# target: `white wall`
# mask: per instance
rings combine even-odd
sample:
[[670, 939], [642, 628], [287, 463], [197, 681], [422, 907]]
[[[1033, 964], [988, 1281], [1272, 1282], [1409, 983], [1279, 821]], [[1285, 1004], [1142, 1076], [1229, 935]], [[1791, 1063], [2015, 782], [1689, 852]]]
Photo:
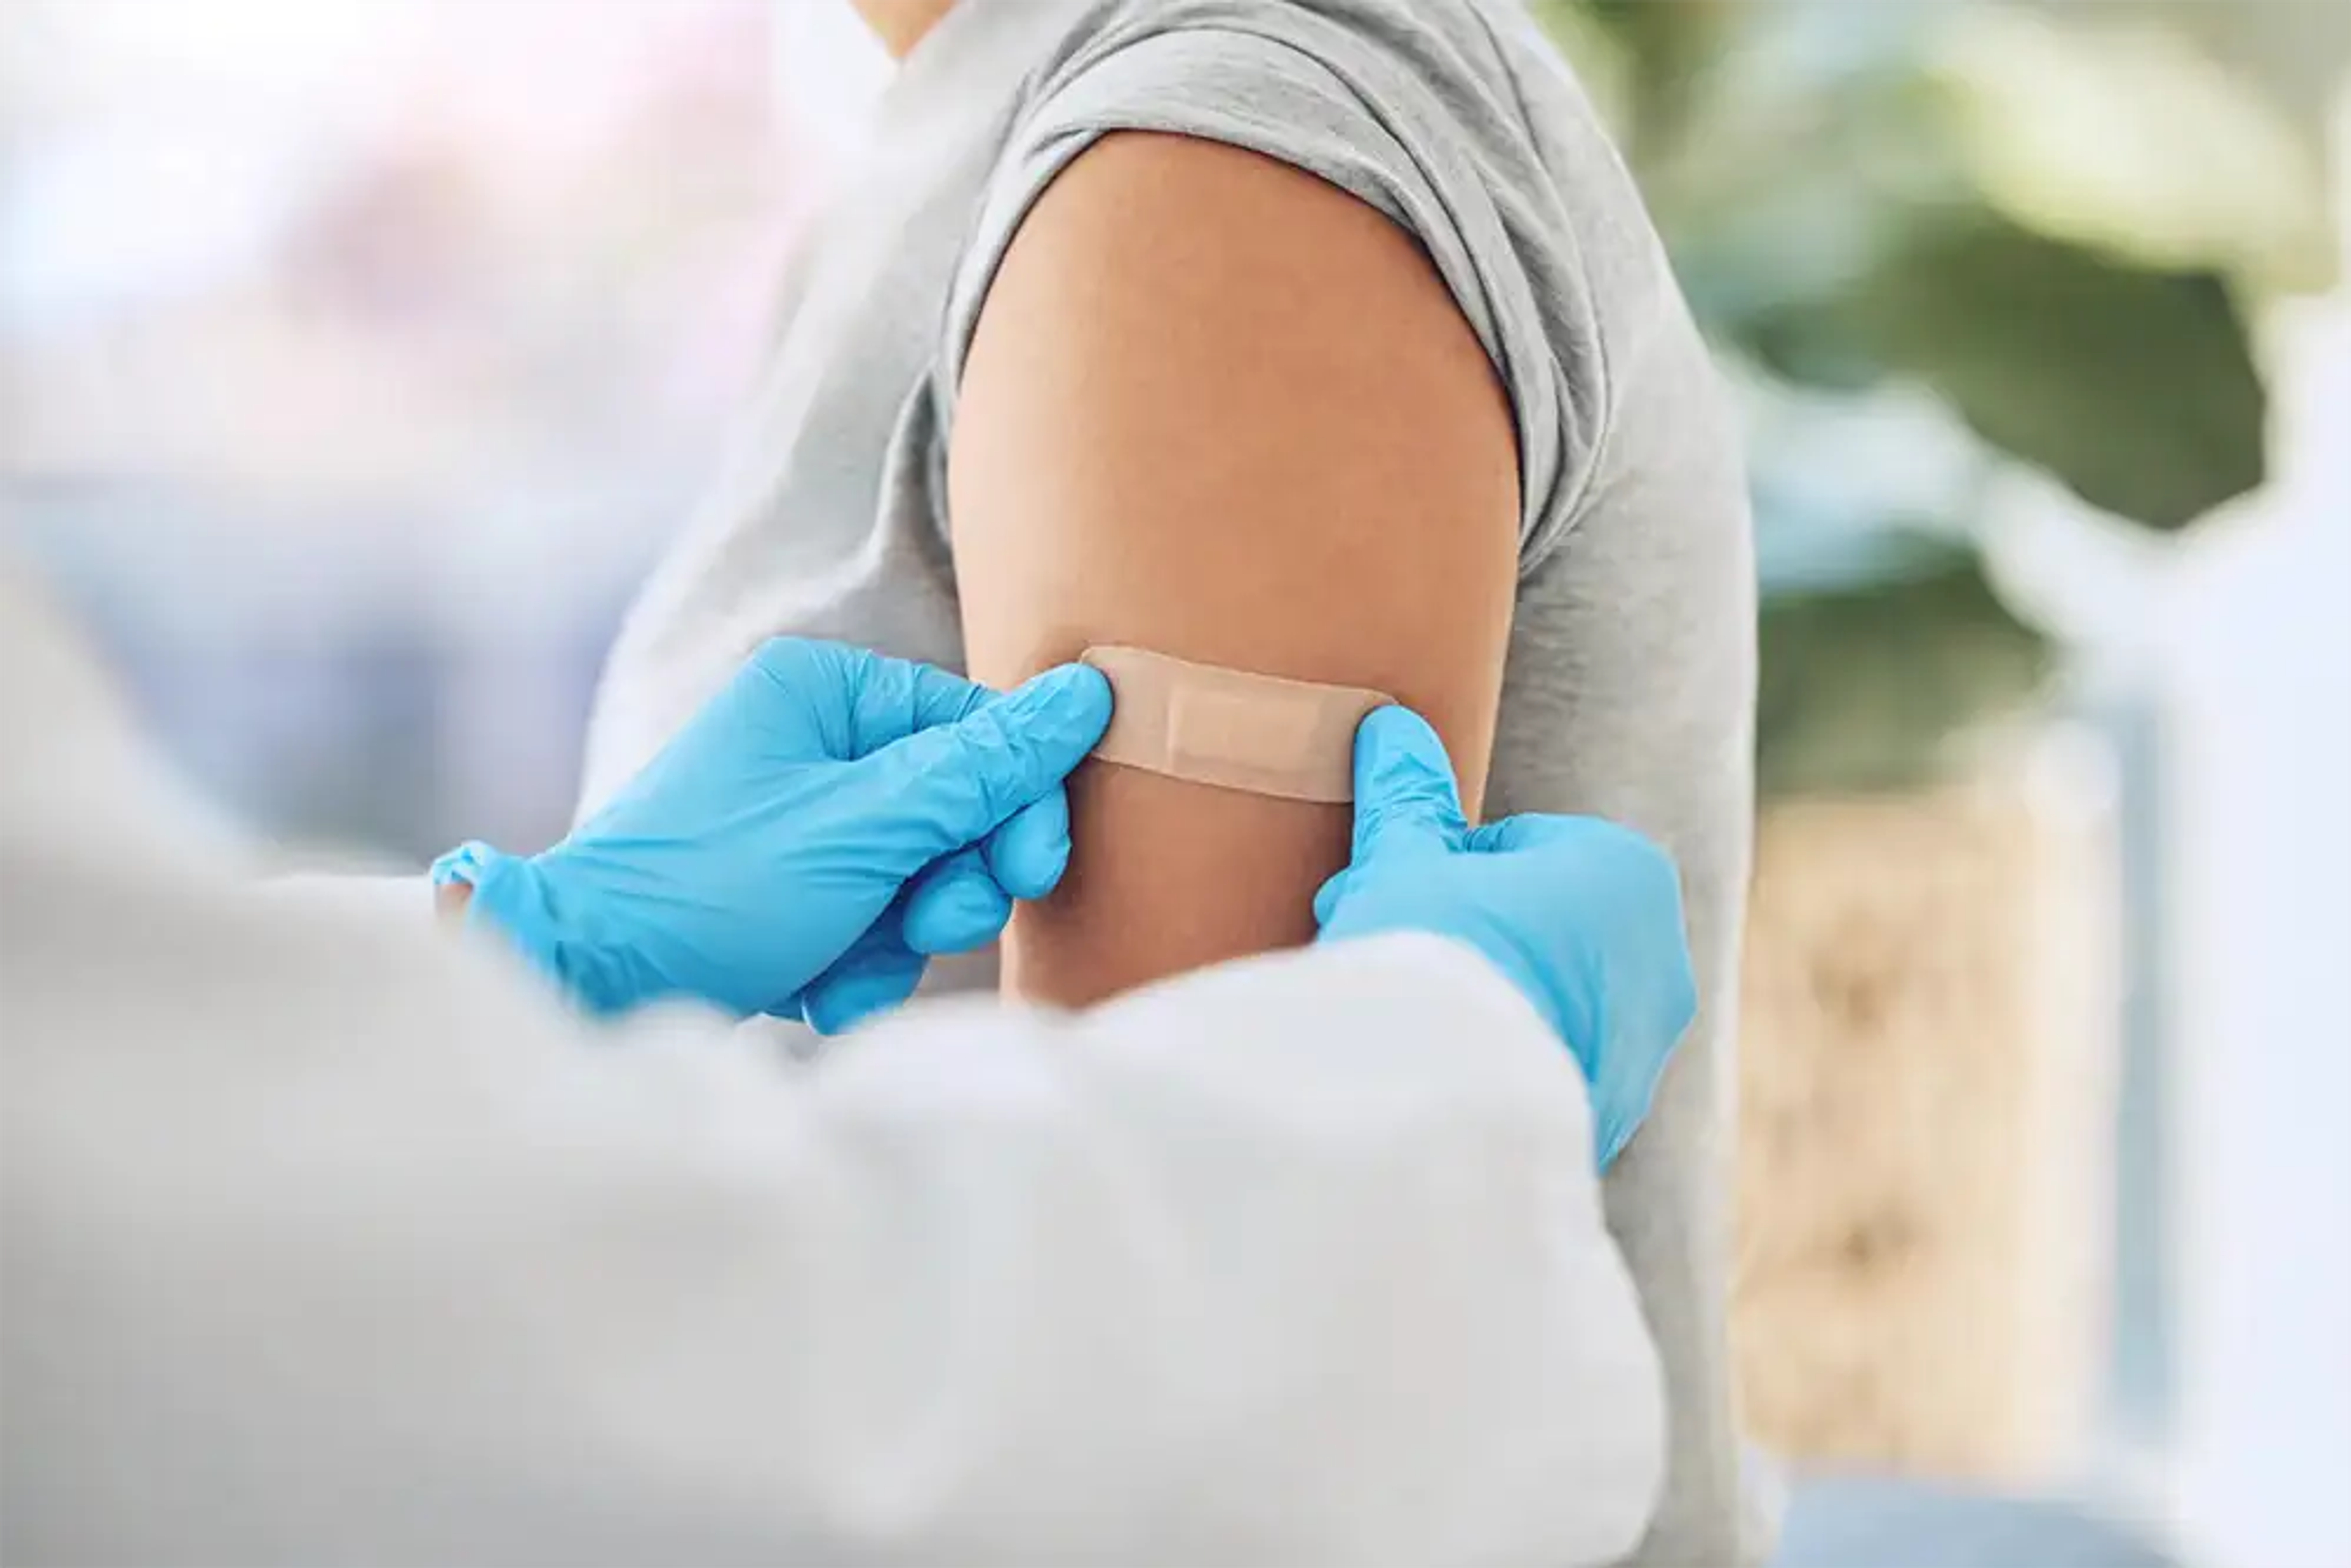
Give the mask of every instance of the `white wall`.
[[[2280, 484], [2251, 515], [2203, 542], [2186, 564], [2170, 638], [2174, 759], [2178, 766], [2173, 995], [2180, 1025], [2173, 1170], [2179, 1235], [2179, 1438], [2173, 1501], [2185, 1531], [2223, 1568], [2338, 1568], [2351, 1562], [2351, 287], [2329, 302], [2294, 310], [2277, 321]], [[2336, 161], [2338, 178], [2351, 169], [2351, 101], [2346, 104]]]

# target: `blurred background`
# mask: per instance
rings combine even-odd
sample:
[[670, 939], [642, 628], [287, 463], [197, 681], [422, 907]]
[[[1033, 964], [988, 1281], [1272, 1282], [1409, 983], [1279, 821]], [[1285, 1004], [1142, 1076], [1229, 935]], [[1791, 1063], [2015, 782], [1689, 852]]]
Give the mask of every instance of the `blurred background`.
[[[1766, 603], [1759, 763], [1765, 789], [1746, 1003], [1736, 1337], [1753, 1436], [1793, 1479], [1789, 1563], [2351, 1564], [2351, 296], [2341, 277], [2351, 186], [2351, 0], [1531, 0], [1614, 124], [1749, 414]], [[692, 507], [761, 353], [778, 267], [800, 217], [850, 158], [886, 68], [842, 5], [817, 0], [14, 0], [0, 37], [0, 526], [89, 621], [152, 729], [208, 796], [278, 840], [354, 843], [413, 862], [467, 835], [529, 848], [561, 831], [601, 652], [634, 585]]]

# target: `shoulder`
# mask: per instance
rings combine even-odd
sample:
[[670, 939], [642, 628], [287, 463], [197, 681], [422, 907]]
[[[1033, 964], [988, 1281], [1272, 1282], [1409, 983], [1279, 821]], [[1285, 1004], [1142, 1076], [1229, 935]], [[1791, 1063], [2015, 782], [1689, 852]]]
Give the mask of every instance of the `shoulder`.
[[[1506, 386], [1518, 428], [1529, 563], [1562, 536], [1608, 462], [1612, 428], [1624, 404], [1617, 370], [1687, 352], [1676, 288], [1637, 192], [1593, 108], [1541, 30], [1519, 7], [1483, 0], [1109, 0], [1085, 9], [1029, 77], [948, 310], [949, 338], [942, 360], [949, 402], [971, 328], [1006, 246], [1046, 187], [1102, 140], [1119, 131], [1158, 132], [1227, 144], [1290, 166], [1383, 215], [1422, 251]], [[1129, 172], [1147, 178], [1150, 159], [1132, 158]]]
[[1055, 108], [1106, 111], [1124, 94], [1154, 100], [1186, 99], [1276, 128], [1286, 116], [1325, 122], [1341, 116], [1378, 131], [1371, 145], [1405, 144], [1440, 129], [1455, 152], [1487, 164], [1484, 172], [1538, 176], [1541, 151], [1535, 116], [1599, 130], [1566, 65], [1523, 12], [1481, 0], [1103, 0], [1083, 11], [1029, 80], [1025, 108], [1050, 116]]

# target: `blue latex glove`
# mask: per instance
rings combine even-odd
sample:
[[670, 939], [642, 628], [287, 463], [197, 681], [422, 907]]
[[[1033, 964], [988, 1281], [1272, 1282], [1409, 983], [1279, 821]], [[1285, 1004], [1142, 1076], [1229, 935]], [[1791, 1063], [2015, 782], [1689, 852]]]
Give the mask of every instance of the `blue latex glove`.
[[1101, 738], [1113, 706], [1107, 681], [1087, 666], [1061, 666], [1003, 695], [936, 669], [824, 642], [771, 641], [611, 802], [554, 848], [526, 860], [470, 843], [436, 863], [434, 880], [474, 883], [467, 920], [488, 923], [587, 1008], [609, 1014], [665, 997], [692, 997], [737, 1014], [798, 1015], [823, 1032], [835, 1032], [911, 996], [929, 956], [983, 946], [1001, 931], [1015, 898], [1039, 898], [1057, 883], [1070, 853], [1064, 778]]
[[1611, 1164], [1646, 1117], [1663, 1069], [1695, 1012], [1695, 989], [1676, 868], [1664, 852], [1636, 833], [1598, 819], [1527, 813], [1471, 830], [1466, 823], [1450, 763], [1435, 731], [1411, 710], [1391, 706], [1373, 712], [1359, 726], [1355, 747], [1355, 818], [1351, 864], [1322, 887], [1314, 904], [1322, 941], [1386, 932], [1423, 931], [1455, 938], [1483, 955], [1511, 980], [1568, 1046], [1588, 1081], [1600, 1166]]

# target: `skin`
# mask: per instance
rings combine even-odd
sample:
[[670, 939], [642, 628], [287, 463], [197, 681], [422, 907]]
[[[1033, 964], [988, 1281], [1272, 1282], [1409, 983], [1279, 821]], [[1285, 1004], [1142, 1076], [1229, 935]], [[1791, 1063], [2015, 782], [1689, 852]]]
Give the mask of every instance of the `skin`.
[[852, 7], [893, 59], [904, 59], [954, 4], [956, 0], [852, 0]]
[[[1291, 167], [1215, 142], [1153, 134], [1117, 134], [1082, 153], [1034, 205], [994, 280], [967, 364], [949, 458], [949, 511], [967, 655], [975, 678], [1007, 685], [1101, 642], [1143, 645], [1201, 662], [1385, 691], [1426, 715], [1443, 737], [1472, 806], [1484, 790], [1514, 592], [1519, 495], [1510, 411], [1487, 357], [1417, 244], [1367, 205]], [[1018, 912], [1004, 947], [1007, 988], [1029, 999], [1081, 1006], [1172, 972], [1311, 939], [1311, 894], [1347, 855], [1350, 810], [1225, 790], [1092, 762], [1071, 780], [1073, 857], [1059, 892]]]

